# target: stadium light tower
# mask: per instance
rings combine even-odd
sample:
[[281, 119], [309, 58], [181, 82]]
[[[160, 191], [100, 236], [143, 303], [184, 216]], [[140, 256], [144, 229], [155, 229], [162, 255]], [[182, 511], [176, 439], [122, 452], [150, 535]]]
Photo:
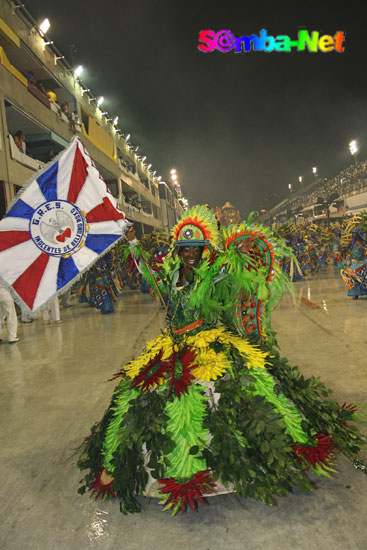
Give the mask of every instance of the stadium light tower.
[[312, 171], [315, 177], [316, 180], [318, 176], [318, 170], [316, 166], [315, 165], [312, 169]]
[[303, 178], [304, 177], [300, 176], [299, 175], [298, 180], [300, 184], [301, 185], [302, 185], [303, 179]]
[[351, 154], [354, 158], [355, 164], [357, 164], [358, 160], [358, 153], [359, 149], [358, 147], [358, 143], [356, 140], [352, 140], [349, 144], [349, 149]]
[[289, 182], [288, 187], [289, 191], [292, 192], [292, 184], [290, 183]]

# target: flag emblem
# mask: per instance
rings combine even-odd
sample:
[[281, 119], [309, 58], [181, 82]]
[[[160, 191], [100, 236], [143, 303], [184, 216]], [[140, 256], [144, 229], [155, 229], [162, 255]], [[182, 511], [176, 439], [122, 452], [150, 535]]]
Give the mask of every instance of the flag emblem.
[[40, 250], [52, 256], [59, 256], [68, 257], [78, 251], [85, 243], [89, 227], [83, 214], [79, 208], [67, 201], [49, 201], [41, 205], [34, 213], [30, 221], [30, 234], [33, 241]]

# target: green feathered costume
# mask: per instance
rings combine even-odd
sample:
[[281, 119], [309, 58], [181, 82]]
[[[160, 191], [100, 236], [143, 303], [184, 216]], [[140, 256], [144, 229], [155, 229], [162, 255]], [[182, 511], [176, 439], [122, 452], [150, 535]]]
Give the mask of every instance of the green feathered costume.
[[[279, 259], [291, 255], [291, 250], [267, 228], [248, 222], [220, 230], [212, 211], [204, 206], [196, 206], [187, 211], [172, 233], [172, 247], [159, 272], [151, 273], [139, 244], [132, 245], [133, 253], [151, 287], [167, 301], [167, 321], [165, 331], [146, 345], [142, 355], [127, 364], [115, 377], [119, 380], [110, 405], [101, 421], [93, 427], [90, 435], [80, 447], [79, 468], [88, 470], [79, 493], [89, 489], [98, 497], [119, 499], [122, 513], [140, 511], [137, 495], [159, 496], [165, 506], [175, 513], [205, 502], [206, 496], [231, 491], [272, 505], [276, 496], [286, 495], [294, 486], [311, 491], [307, 470], [327, 476], [334, 472], [336, 452], [342, 452], [358, 464], [358, 454], [365, 445], [365, 440], [351, 421], [358, 421], [354, 408], [342, 406], [327, 397], [330, 392], [317, 378], [306, 379], [279, 356], [270, 323], [271, 309], [279, 303], [288, 281], [278, 265]], [[180, 247], [203, 246], [201, 259], [189, 281], [182, 277]]]

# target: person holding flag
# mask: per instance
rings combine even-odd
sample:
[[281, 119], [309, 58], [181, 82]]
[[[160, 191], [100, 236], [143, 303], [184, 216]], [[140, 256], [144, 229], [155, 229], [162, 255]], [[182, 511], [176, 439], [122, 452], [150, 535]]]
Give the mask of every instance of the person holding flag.
[[67, 291], [92, 265], [122, 238], [130, 224], [118, 207], [115, 199], [109, 191], [81, 140], [77, 136], [62, 153], [36, 174], [14, 199], [5, 216], [0, 222], [0, 281], [10, 292], [21, 309], [27, 313], [34, 313], [43, 309], [51, 300]]

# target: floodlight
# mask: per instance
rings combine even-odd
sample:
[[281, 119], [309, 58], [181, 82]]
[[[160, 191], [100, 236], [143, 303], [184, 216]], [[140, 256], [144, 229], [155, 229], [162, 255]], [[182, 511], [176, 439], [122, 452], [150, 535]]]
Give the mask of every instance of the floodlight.
[[46, 34], [50, 27], [50, 23], [48, 18], [45, 18], [42, 22], [39, 27], [39, 31], [42, 37]]
[[82, 72], [83, 70], [83, 69], [82, 65], [78, 65], [74, 71], [74, 78], [78, 78]]
[[356, 140], [352, 140], [349, 144], [350, 153], [353, 155], [355, 155], [358, 151], [358, 145]]

